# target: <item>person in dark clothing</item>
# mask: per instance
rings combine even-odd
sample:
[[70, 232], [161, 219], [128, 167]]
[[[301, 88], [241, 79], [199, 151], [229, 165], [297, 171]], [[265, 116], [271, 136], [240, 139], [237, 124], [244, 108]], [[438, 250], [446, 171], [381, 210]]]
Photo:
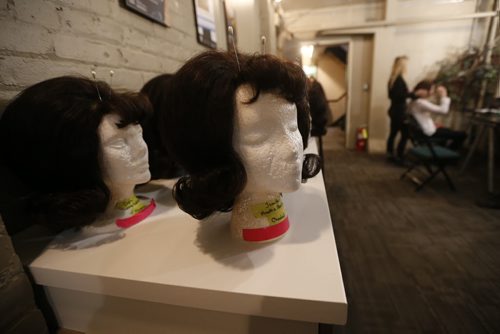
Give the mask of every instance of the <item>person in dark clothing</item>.
[[320, 137], [326, 134], [327, 130], [326, 131], [327, 116], [330, 110], [324, 90], [321, 84], [313, 77], [309, 77], [309, 101], [312, 125], [311, 130], [311, 136], [316, 136]]
[[[398, 163], [402, 163], [404, 159], [404, 152], [408, 138], [408, 132], [404, 122], [405, 121], [406, 109], [407, 106], [406, 101], [410, 94], [406, 83], [403, 76], [406, 72], [407, 58], [406, 56], [398, 56], [394, 61], [390, 78], [388, 84], [388, 95], [391, 101], [391, 104], [388, 112], [390, 119], [390, 133], [387, 142], [387, 158], [391, 161]], [[399, 131], [400, 135], [400, 139], [397, 148], [397, 156], [394, 158], [394, 141]]]
[[327, 116], [330, 112], [330, 110], [326, 96], [326, 95], [322, 86], [315, 78], [311, 76], [308, 80], [308, 89], [309, 101], [311, 120], [311, 136], [318, 137], [318, 148], [321, 159], [323, 159], [323, 149], [322, 136], [326, 134], [327, 132], [326, 126], [327, 122]]

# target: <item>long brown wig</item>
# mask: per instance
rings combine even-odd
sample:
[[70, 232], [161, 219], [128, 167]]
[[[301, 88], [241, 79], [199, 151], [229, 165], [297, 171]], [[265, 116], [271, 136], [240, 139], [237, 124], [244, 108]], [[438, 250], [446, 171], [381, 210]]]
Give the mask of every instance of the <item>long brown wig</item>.
[[[163, 126], [162, 137], [164, 144], [189, 175], [180, 178], [173, 189], [174, 196], [181, 209], [198, 219], [206, 217], [216, 211], [230, 211], [237, 196], [243, 189], [246, 183], [246, 173], [240, 158], [233, 148], [233, 135], [235, 107], [235, 91], [243, 84], [250, 84], [256, 95], [247, 103], [254, 103], [258, 98], [260, 93], [268, 92], [280, 95], [297, 106], [298, 124], [303, 141], [303, 147], [307, 147], [310, 129], [310, 120], [307, 96], [307, 78], [299, 66], [270, 55], [252, 55], [238, 54], [237, 58], [233, 52], [207, 51], [189, 60], [174, 76], [168, 98], [169, 104], [160, 121]], [[304, 160], [303, 179], [313, 176], [319, 172], [319, 156], [307, 155]]]

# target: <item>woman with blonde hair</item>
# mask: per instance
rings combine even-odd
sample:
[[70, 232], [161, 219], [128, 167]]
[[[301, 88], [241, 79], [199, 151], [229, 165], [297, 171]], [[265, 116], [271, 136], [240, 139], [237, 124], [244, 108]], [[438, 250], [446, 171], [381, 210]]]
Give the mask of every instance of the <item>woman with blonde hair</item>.
[[[391, 101], [391, 104], [388, 112], [390, 119], [390, 133], [387, 142], [387, 158], [391, 161], [398, 163], [403, 163], [404, 159], [404, 152], [408, 136], [404, 123], [406, 110], [406, 101], [410, 94], [406, 83], [403, 77], [406, 73], [407, 63], [408, 58], [405, 56], [397, 56], [394, 61], [388, 85], [388, 95]], [[394, 158], [394, 140], [398, 133], [399, 131], [401, 136], [397, 149], [397, 156]]]

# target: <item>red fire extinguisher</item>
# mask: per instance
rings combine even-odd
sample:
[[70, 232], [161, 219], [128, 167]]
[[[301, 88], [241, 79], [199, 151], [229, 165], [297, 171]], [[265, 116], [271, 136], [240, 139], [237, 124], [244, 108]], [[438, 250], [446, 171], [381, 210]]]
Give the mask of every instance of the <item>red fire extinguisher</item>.
[[356, 131], [356, 150], [361, 151], [365, 151], [368, 137], [368, 133], [367, 128], [366, 126], [360, 126], [362, 127], [358, 127]]

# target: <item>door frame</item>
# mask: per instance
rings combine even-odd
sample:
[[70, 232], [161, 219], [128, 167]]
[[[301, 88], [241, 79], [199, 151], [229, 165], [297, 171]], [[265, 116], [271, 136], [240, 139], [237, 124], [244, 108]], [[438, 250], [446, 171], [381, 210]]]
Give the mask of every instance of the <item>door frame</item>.
[[347, 146], [347, 139], [350, 134], [350, 118], [351, 106], [352, 86], [352, 64], [353, 58], [351, 50], [353, 49], [353, 39], [349, 36], [341, 36], [337, 37], [331, 37], [324, 39], [317, 39], [305, 41], [301, 41], [299, 45], [330, 46], [341, 45], [348, 44], [347, 63], [345, 74], [346, 78], [347, 100], [346, 107], [345, 142]]

